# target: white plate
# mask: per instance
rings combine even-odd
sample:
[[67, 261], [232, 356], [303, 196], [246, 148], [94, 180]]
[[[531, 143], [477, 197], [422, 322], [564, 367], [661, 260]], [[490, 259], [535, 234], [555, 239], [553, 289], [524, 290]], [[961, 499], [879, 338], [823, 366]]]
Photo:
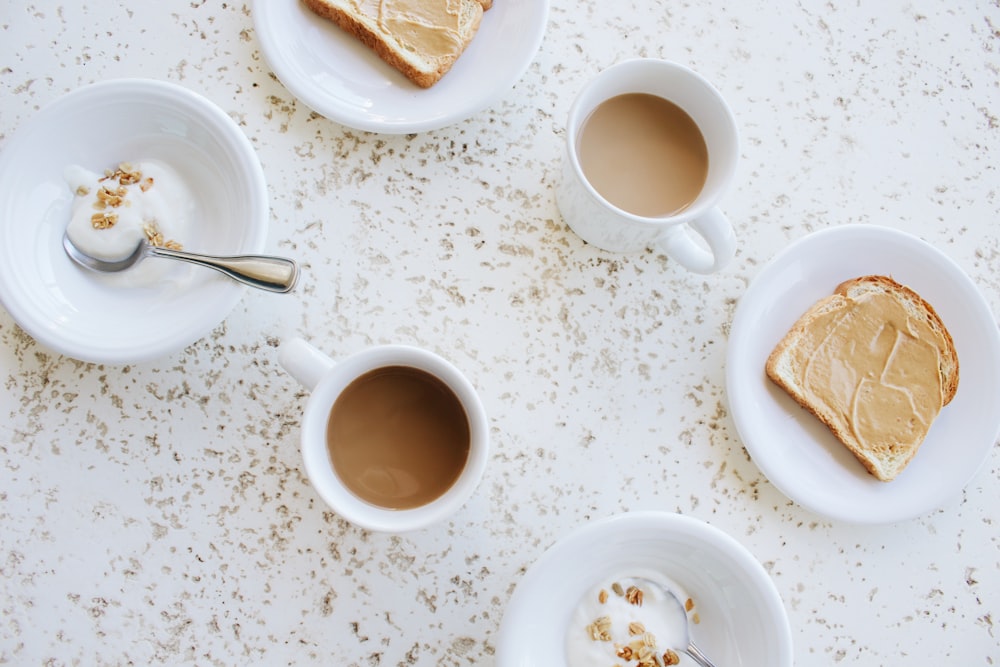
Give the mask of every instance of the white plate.
[[[981, 465], [1000, 434], [1000, 336], [991, 310], [970, 278], [951, 259], [929, 244], [909, 234], [878, 226], [848, 225], [817, 232], [797, 241], [775, 257], [757, 276], [739, 303], [731, 328], [726, 369], [728, 400], [737, 429], [754, 462], [779, 490], [805, 508], [831, 518], [856, 523], [881, 524], [910, 519], [936, 509], [959, 493]], [[821, 423], [766, 378], [764, 365], [772, 349], [810, 305], [835, 289], [843, 281], [869, 273], [887, 275], [915, 290], [934, 307], [954, 339], [961, 367], [958, 393], [939, 415], [911, 463], [894, 481], [882, 482], [870, 475], [846, 448]]]
[[430, 89], [421, 89], [387, 64], [370, 49], [329, 21], [314, 14], [299, 0], [256, 0], [253, 5], [254, 26], [265, 58], [283, 85], [307, 106], [330, 119], [353, 128], [375, 132], [401, 134], [433, 130], [464, 119], [493, 103], [516, 83], [535, 56], [546, 28], [549, 0], [498, 0], [484, 15], [477, 34], [449, 72]]
[[[506, 607], [497, 636], [497, 667], [548, 667], [566, 664], [565, 638], [577, 602], [601, 582], [639, 572], [674, 581], [693, 599], [700, 623], [689, 625], [692, 640], [715, 664], [730, 667], [792, 667], [792, 639], [786, 611], [770, 577], [758, 561], [732, 537], [698, 519], [664, 512], [636, 512], [621, 514], [583, 526], [553, 545], [534, 563], [518, 584]], [[683, 664], [694, 664], [682, 656]]]
[[45, 107], [11, 136], [0, 153], [0, 302], [23, 329], [42, 344], [67, 356], [90, 362], [120, 364], [148, 361], [180, 350], [212, 331], [234, 307], [246, 289], [216, 272], [179, 263], [167, 275], [178, 286], [122, 287], [119, 275], [107, 276], [90, 273], [71, 263], [60, 244], [69, 219], [73, 195], [63, 176], [65, 168], [75, 164], [98, 173], [123, 161], [157, 160], [173, 167], [185, 181], [194, 198], [192, 219], [196, 226], [189, 238], [179, 239], [189, 250], [215, 254], [257, 253], [263, 250], [269, 217], [266, 183], [253, 147], [229, 116], [208, 100], [179, 85], [144, 79], [122, 79], [93, 84], [66, 94]]

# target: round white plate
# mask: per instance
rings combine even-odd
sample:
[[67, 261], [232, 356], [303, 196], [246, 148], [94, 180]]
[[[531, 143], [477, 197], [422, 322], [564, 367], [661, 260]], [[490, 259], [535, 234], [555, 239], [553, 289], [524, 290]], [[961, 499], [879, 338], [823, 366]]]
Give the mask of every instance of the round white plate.
[[[690, 517], [663, 512], [636, 512], [620, 514], [582, 526], [553, 545], [532, 565], [517, 586], [506, 607], [497, 636], [496, 667], [548, 667], [567, 664], [565, 640], [575, 607], [584, 595], [608, 579], [624, 578], [639, 572], [675, 582], [693, 599], [700, 622], [688, 625], [692, 640], [716, 665], [790, 667], [793, 663], [791, 634], [786, 611], [770, 577], [759, 562], [732, 537], [702, 521]], [[683, 664], [694, 664], [682, 655]]]
[[[1000, 336], [991, 310], [971, 279], [945, 254], [917, 237], [888, 228], [864, 225], [848, 225], [822, 230], [799, 240], [773, 258], [756, 277], [740, 301], [730, 330], [726, 372], [728, 400], [737, 429], [754, 462], [782, 493], [809, 510], [828, 517], [854, 523], [881, 524], [910, 519], [936, 509], [959, 493], [983, 462], [1000, 434]], [[764, 367], [769, 353], [807, 308], [846, 280], [869, 274], [887, 275], [913, 289], [934, 307], [954, 339], [961, 367], [957, 395], [942, 410], [912, 462], [894, 481], [883, 482], [870, 475], [846, 448], [819, 421], [766, 378]]]
[[144, 79], [120, 79], [93, 84], [68, 93], [42, 109], [11, 136], [0, 153], [0, 301], [21, 328], [45, 346], [73, 358], [96, 363], [125, 364], [151, 360], [180, 350], [207, 334], [224, 319], [239, 300], [246, 288], [214, 271], [177, 262], [165, 276], [166, 280], [149, 287], [122, 286], [123, 274], [108, 276], [86, 271], [69, 261], [60, 241], [69, 221], [73, 195], [64, 177], [64, 169], [75, 164], [99, 174], [123, 161], [136, 163], [150, 158], [171, 166], [186, 183], [193, 199], [193, 228], [190, 238], [179, 239], [188, 250], [213, 254], [252, 254], [263, 250], [269, 218], [266, 183], [253, 147], [231, 118], [205, 98], [176, 84]]
[[534, 58], [546, 28], [549, 0], [498, 0], [485, 12], [477, 34], [449, 72], [431, 88], [423, 90], [380, 59], [373, 51], [331, 22], [316, 15], [299, 0], [256, 0], [253, 5], [254, 26], [265, 58], [282, 84], [296, 97], [321, 115], [350, 127], [374, 132], [402, 134], [433, 130], [464, 119], [490, 105], [514, 85]]

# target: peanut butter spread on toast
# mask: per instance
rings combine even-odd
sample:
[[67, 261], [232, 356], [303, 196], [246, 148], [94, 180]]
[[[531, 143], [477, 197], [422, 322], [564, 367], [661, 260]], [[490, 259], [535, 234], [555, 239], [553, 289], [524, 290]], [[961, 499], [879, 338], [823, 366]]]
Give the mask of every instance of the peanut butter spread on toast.
[[448, 0], [433, 2], [422, 0], [349, 0], [358, 14], [375, 18], [379, 30], [386, 36], [394, 39], [410, 50], [432, 58], [447, 56], [462, 48], [463, 40], [461, 32], [461, 6], [459, 0]]
[[800, 356], [795, 366], [801, 370], [800, 384], [811, 401], [828, 405], [842, 430], [853, 433], [859, 442], [872, 449], [920, 445], [943, 404], [943, 389], [939, 366], [939, 335], [925, 321], [910, 316], [900, 302], [883, 293], [870, 293], [857, 298], [854, 308], [826, 313], [806, 335], [811, 339], [796, 347], [795, 354]]

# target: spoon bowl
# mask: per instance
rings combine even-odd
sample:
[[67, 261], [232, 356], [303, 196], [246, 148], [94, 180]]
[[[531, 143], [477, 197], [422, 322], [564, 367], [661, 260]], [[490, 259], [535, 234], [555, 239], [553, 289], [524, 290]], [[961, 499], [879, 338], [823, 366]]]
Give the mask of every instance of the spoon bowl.
[[133, 252], [122, 258], [109, 260], [95, 257], [85, 252], [74, 244], [68, 233], [64, 233], [62, 239], [63, 248], [71, 260], [85, 268], [100, 273], [116, 273], [129, 269], [147, 257], [158, 257], [182, 261], [216, 270], [246, 285], [271, 292], [286, 293], [294, 289], [298, 276], [298, 266], [293, 260], [274, 256], [262, 255], [215, 256], [170, 249], [152, 245], [142, 237]]

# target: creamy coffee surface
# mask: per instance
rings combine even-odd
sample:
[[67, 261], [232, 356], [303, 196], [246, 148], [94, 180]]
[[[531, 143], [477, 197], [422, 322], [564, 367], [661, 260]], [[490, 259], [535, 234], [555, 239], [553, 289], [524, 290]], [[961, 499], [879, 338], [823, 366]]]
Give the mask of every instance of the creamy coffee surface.
[[692, 204], [698, 196], [707, 178], [709, 159], [704, 137], [694, 120], [676, 104], [659, 96], [643, 93], [628, 93], [611, 98], [600, 104], [583, 123], [579, 136], [577, 150], [584, 175], [597, 192], [613, 205], [627, 212], [644, 217], [663, 217], [677, 214]]
[[409, 509], [429, 503], [445, 493], [458, 478], [468, 459], [470, 446], [470, 426], [460, 400], [443, 381], [424, 371], [408, 367], [390, 366], [371, 371], [357, 378], [340, 394], [331, 411], [327, 429], [327, 447], [334, 470], [350, 491], [365, 501], [384, 508]]

